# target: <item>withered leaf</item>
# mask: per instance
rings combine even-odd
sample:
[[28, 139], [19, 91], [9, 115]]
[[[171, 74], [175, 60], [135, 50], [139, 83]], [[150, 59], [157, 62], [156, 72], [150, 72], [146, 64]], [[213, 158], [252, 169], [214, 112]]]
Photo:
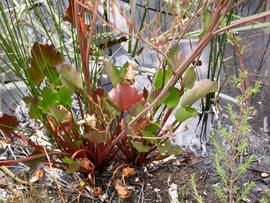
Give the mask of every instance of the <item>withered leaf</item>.
[[81, 158], [80, 161], [81, 165], [80, 166], [84, 169], [88, 171], [89, 173], [93, 173], [94, 171], [95, 166], [94, 165], [88, 158]]
[[103, 190], [99, 187], [94, 187], [93, 189], [93, 193], [94, 197], [98, 198], [100, 195], [102, 191]]
[[135, 168], [133, 168], [129, 166], [122, 169], [122, 174], [125, 178], [126, 177], [134, 175], [135, 172]]
[[30, 178], [29, 182], [32, 183], [39, 181], [41, 178], [42, 180], [42, 178], [44, 175], [44, 170], [42, 169], [37, 169], [35, 172], [34, 176]]
[[75, 23], [74, 8], [74, 0], [69, 0], [69, 7], [65, 10], [66, 14], [63, 19], [65, 21], [71, 23], [71, 25], [75, 27], [76, 26]]
[[123, 185], [121, 181], [118, 179], [115, 181], [115, 188], [120, 198], [125, 199], [129, 197], [130, 197], [131, 193], [127, 188], [127, 187]]
[[31, 53], [30, 63], [31, 67], [30, 66], [29, 72], [30, 76], [34, 82], [38, 85], [40, 85], [46, 75], [50, 80], [52, 83], [58, 77], [58, 73], [57, 73], [55, 68], [54, 67], [56, 64], [61, 63], [63, 59], [61, 53], [56, 50], [54, 46], [55, 45], [42, 44], [35, 42], [32, 48]]
[[14, 129], [14, 128], [18, 127], [19, 123], [19, 122], [15, 116], [11, 116], [7, 114], [2, 114], [4, 115], [0, 117], [0, 130], [2, 130], [6, 135], [10, 137], [11, 136]]
[[125, 79], [130, 83], [128, 84], [134, 84], [135, 82], [135, 74], [134, 69], [135, 65], [131, 63], [130, 62], [127, 68], [126, 74], [124, 78]]
[[80, 71], [76, 69], [76, 67], [70, 64], [61, 64], [57, 66], [57, 70], [60, 74], [60, 78], [63, 85], [68, 89], [72, 91], [74, 91], [77, 89], [83, 89], [83, 79], [82, 75]]
[[108, 137], [109, 137], [108, 133], [105, 131], [101, 131], [99, 130], [96, 129], [92, 130], [86, 134], [83, 135], [85, 138], [95, 143], [104, 143], [108, 141]]

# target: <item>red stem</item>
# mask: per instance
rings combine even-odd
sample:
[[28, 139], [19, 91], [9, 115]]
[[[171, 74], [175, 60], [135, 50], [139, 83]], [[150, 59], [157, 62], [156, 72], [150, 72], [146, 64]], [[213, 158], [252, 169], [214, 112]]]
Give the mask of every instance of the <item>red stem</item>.
[[[26, 162], [41, 158], [46, 157], [46, 153], [40, 153], [42, 154], [37, 154], [23, 158], [19, 158], [14, 160], [10, 160], [0, 161], [0, 166], [9, 166], [14, 165], [20, 162]], [[52, 151], [47, 153], [47, 154], [51, 156], [55, 155], [56, 156], [70, 156], [70, 154], [65, 152]]]

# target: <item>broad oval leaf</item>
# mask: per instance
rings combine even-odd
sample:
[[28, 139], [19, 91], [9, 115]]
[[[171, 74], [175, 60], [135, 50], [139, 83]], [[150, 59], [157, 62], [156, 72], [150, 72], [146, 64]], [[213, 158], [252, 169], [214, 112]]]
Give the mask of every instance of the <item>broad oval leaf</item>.
[[61, 106], [53, 106], [49, 107], [49, 110], [53, 117], [56, 118], [57, 121], [60, 122], [68, 121], [72, 120], [72, 115], [64, 106], [60, 105]]
[[150, 147], [146, 145], [143, 144], [143, 143], [136, 141], [131, 141], [132, 145], [138, 152], [143, 152], [141, 153], [146, 152], [148, 152], [150, 149]]
[[53, 82], [58, 79], [58, 76], [56, 70], [54, 66], [61, 63], [63, 59], [61, 53], [56, 50], [54, 46], [55, 45], [42, 44], [35, 42], [31, 50], [31, 55], [30, 62], [31, 68], [30, 66], [29, 72], [30, 76], [34, 82], [38, 85], [40, 85], [46, 75], [52, 83]]
[[143, 101], [145, 100], [140, 100], [140, 101], [133, 104], [128, 108], [128, 113], [129, 113], [133, 116], [135, 116], [139, 114], [144, 107], [145, 102]]
[[173, 108], [178, 104], [180, 97], [180, 93], [179, 89], [175, 88], [176, 87], [171, 87], [166, 94], [164, 99], [163, 99], [162, 103], [168, 106], [168, 108]]
[[181, 106], [186, 107], [190, 106], [198, 100], [203, 97], [207, 95], [208, 93], [217, 91], [217, 83], [212, 81], [208, 79], [203, 79], [205, 80], [197, 81], [191, 89], [186, 90], [184, 94], [181, 96], [180, 103]]
[[157, 76], [156, 74], [156, 79], [154, 83], [155, 88], [158, 89], [163, 87], [171, 77], [172, 75], [172, 69], [168, 68], [170, 69], [160, 69], [156, 72]]
[[182, 107], [178, 108], [175, 114], [175, 119], [180, 123], [181, 123], [190, 118], [195, 116], [197, 112], [196, 109], [195, 109], [191, 107], [184, 107], [180, 106]]
[[104, 62], [104, 67], [109, 78], [112, 84], [112, 86], [114, 86], [115, 88], [115, 86], [123, 81], [123, 77], [121, 76], [121, 72], [114, 68], [112, 64], [108, 61], [110, 60], [105, 59]]
[[169, 62], [168, 65], [168, 66], [174, 70], [176, 70], [184, 60], [184, 57], [182, 53], [181, 54], [180, 46], [181, 45], [177, 44], [175, 45], [169, 50], [168, 57], [173, 66], [172, 68], [170, 64]]
[[202, 32], [199, 37], [200, 39], [204, 38], [202, 37], [205, 36], [209, 29], [211, 21], [212, 15], [211, 11], [208, 9], [206, 9], [203, 15], [203, 21], [202, 19], [203, 23], [202, 21], [203, 28], [202, 26]]
[[107, 142], [109, 137], [107, 132], [105, 131], [100, 131], [96, 129], [95, 129], [93, 130], [92, 130], [86, 134], [83, 135], [85, 138], [93, 142], [98, 144], [101, 143], [105, 143]]
[[191, 89], [193, 87], [196, 80], [196, 73], [194, 69], [194, 66], [189, 66], [183, 74], [182, 78], [183, 82], [182, 83], [184, 87]]
[[62, 82], [63, 85], [68, 89], [72, 91], [74, 91], [77, 89], [83, 89], [83, 79], [81, 71], [80, 71], [74, 66], [70, 64], [61, 64], [57, 66], [57, 70], [60, 74], [60, 78]]
[[122, 111], [128, 111], [129, 107], [130, 107], [134, 104], [141, 101], [144, 101], [143, 94], [138, 93], [138, 92], [134, 85], [124, 84], [119, 84], [109, 92], [108, 97], [110, 102], [116, 107]]

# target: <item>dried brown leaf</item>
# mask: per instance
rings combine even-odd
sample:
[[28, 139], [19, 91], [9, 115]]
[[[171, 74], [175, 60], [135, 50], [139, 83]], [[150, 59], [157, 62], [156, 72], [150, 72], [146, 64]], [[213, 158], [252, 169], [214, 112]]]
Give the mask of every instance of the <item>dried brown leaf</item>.
[[93, 193], [94, 197], [98, 198], [100, 195], [102, 191], [103, 190], [99, 187], [94, 187], [93, 189]]
[[19, 122], [15, 116], [11, 116], [7, 114], [5, 114], [1, 117], [0, 118], [0, 130], [2, 130], [6, 135], [10, 137], [11, 136], [14, 129], [14, 128], [18, 127], [19, 123]]
[[30, 178], [29, 182], [32, 183], [39, 181], [41, 178], [42, 180], [42, 178], [44, 175], [44, 170], [42, 169], [37, 169], [34, 176], [31, 178]]
[[125, 177], [126, 177], [134, 175], [135, 171], [135, 168], [133, 168], [129, 166], [122, 169], [122, 176]]
[[130, 197], [131, 193], [127, 188], [127, 187], [123, 185], [121, 181], [118, 179], [115, 181], [115, 188], [120, 198], [125, 199], [129, 197]]

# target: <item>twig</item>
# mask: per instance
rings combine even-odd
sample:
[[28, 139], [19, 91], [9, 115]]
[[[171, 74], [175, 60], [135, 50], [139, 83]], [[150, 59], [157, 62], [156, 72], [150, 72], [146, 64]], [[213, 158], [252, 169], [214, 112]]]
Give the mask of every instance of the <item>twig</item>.
[[[31, 161], [36, 159], [45, 157], [47, 155], [43, 153], [39, 154], [37, 154], [23, 158], [19, 158], [15, 160], [10, 160], [0, 161], [0, 166], [7, 166], [14, 165], [20, 162], [26, 162]], [[70, 154], [65, 152], [55, 151], [51, 151], [53, 152], [48, 152], [48, 155], [53, 156], [51, 155], [62, 156], [69, 156]]]
[[53, 177], [56, 183], [57, 188], [60, 196], [63, 203], [65, 203], [65, 201], [63, 195], [61, 191], [60, 186], [57, 180], [54, 168], [52, 167], [52, 163], [50, 162], [50, 158], [48, 153], [47, 152], [46, 148], [44, 146], [44, 151], [49, 163], [49, 166], [53, 173]]
[[17, 182], [24, 185], [30, 185], [30, 183], [21, 179], [18, 177], [11, 171], [5, 166], [0, 166], [0, 169], [7, 175], [13, 179]]
[[213, 35], [215, 35], [228, 30], [230, 29], [238, 26], [244, 24], [254, 21], [258, 20], [262, 18], [270, 16], [270, 11], [268, 11], [262, 14], [262, 15], [250, 17], [248, 18], [244, 18], [246, 19], [240, 20], [240, 21], [224, 27], [213, 32]]

